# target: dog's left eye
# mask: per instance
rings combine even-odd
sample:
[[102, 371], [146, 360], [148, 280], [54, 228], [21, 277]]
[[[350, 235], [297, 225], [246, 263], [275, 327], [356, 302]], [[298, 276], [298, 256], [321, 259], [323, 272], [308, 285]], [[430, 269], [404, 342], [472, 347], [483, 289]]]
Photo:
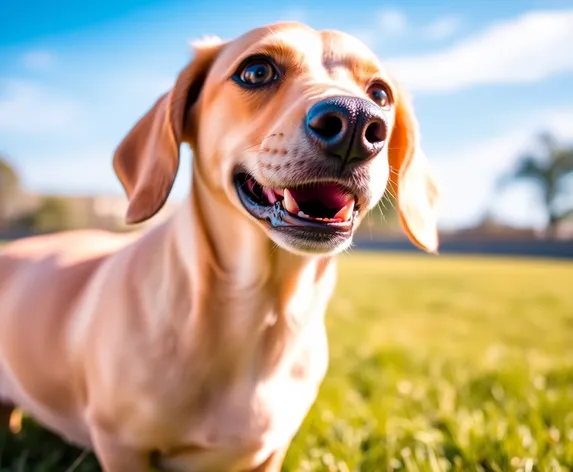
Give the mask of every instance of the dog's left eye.
[[236, 77], [244, 84], [251, 86], [263, 86], [277, 79], [278, 75], [274, 67], [267, 61], [263, 59], [256, 59], [246, 64], [237, 72]]
[[370, 86], [368, 90], [368, 93], [371, 99], [382, 108], [388, 108], [390, 105], [390, 99], [387, 90], [384, 85], [375, 83]]

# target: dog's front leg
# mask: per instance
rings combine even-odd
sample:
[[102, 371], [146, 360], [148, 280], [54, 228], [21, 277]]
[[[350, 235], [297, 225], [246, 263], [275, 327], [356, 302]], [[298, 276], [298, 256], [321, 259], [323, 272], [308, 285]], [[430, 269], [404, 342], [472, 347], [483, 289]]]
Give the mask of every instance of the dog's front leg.
[[150, 472], [150, 461], [149, 454], [121, 444], [117, 437], [111, 435], [101, 430], [92, 431], [92, 440], [95, 453], [104, 472]]
[[282, 449], [275, 452], [262, 464], [256, 468], [247, 472], [280, 472], [281, 470], [284, 459], [288, 450], [288, 446]]

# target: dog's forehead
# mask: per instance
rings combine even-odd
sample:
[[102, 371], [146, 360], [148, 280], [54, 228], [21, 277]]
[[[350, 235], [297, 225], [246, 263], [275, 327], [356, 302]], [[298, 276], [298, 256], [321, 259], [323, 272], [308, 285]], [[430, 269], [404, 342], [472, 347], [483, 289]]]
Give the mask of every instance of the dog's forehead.
[[303, 63], [309, 66], [319, 66], [328, 70], [340, 67], [348, 68], [361, 75], [380, 73], [383, 69], [377, 57], [367, 46], [354, 36], [335, 30], [318, 31], [300, 23], [281, 23], [255, 29], [228, 43], [220, 58], [221, 67], [235, 63], [238, 57], [245, 57], [254, 53], [269, 53], [281, 56], [287, 56], [291, 62]]
[[348, 34], [338, 31], [322, 31], [321, 36], [323, 52], [323, 61], [326, 66], [342, 61], [352, 61], [366, 68], [380, 69], [381, 65], [375, 54], [361, 41], [357, 38]]

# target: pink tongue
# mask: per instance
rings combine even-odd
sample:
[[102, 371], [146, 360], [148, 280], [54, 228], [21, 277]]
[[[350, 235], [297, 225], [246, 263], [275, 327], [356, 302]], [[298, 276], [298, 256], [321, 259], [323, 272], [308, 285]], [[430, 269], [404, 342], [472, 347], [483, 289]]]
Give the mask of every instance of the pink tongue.
[[311, 186], [306, 186], [302, 188], [296, 188], [290, 190], [295, 200], [300, 204], [314, 200], [318, 200], [322, 202], [324, 206], [334, 209], [341, 209], [347, 202], [347, 195], [343, 188], [336, 184], [318, 184]]
[[277, 200], [277, 198], [275, 192], [271, 189], [267, 189], [269, 188], [263, 190], [263, 191], [269, 203], [269, 204], [273, 205]]

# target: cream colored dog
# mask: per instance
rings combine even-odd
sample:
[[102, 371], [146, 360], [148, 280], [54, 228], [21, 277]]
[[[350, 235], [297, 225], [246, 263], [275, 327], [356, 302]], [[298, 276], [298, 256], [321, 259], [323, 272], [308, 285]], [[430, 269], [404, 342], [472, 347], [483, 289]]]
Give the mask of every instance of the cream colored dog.
[[72, 442], [92, 447], [106, 472], [147, 472], [153, 456], [162, 469], [188, 471], [278, 471], [290, 442], [314, 400], [327, 367], [327, 346], [323, 318], [335, 281], [334, 255], [350, 245], [354, 230], [389, 185], [396, 194], [404, 229], [415, 244], [430, 252], [437, 251], [436, 189], [419, 145], [417, 124], [407, 98], [370, 50], [353, 37], [334, 31], [318, 32], [300, 24], [284, 23], [256, 29], [231, 42], [208, 41], [197, 44], [194, 58], [179, 75], [174, 86], [132, 129], [114, 155], [114, 167], [129, 197], [128, 222], [137, 224], [153, 216], [166, 201], [178, 169], [180, 144], [189, 142], [194, 152], [191, 195], [172, 218], [137, 235], [115, 235], [97, 231], [70, 232], [21, 240], [6, 247], [0, 258], [0, 397], [6, 414], [15, 405]]

